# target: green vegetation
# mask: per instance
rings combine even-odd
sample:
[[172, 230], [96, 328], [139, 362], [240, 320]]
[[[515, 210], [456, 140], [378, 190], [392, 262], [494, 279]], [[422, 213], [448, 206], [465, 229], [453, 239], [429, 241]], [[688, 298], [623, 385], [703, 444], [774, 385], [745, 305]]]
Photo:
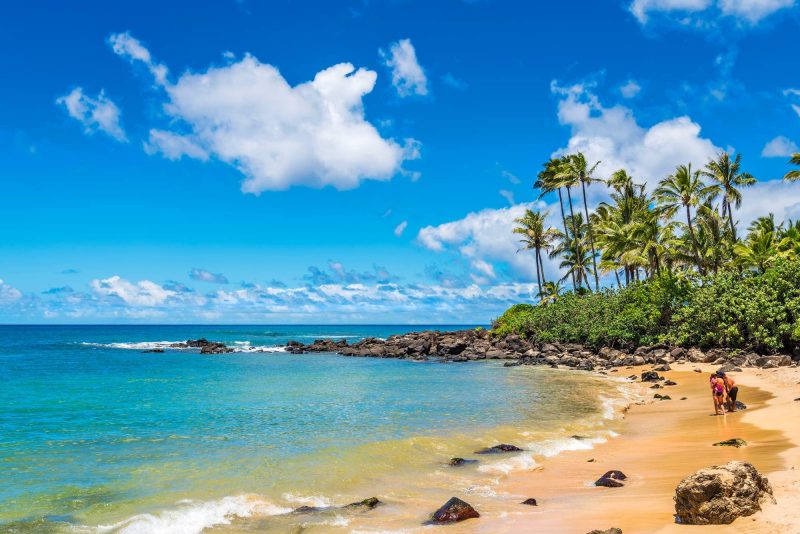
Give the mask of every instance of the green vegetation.
[[[755, 179], [741, 169], [741, 155], [732, 158], [724, 152], [697, 171], [690, 164], [678, 166], [673, 174], [661, 180], [651, 195], [623, 169], [603, 181], [593, 177], [598, 163], [589, 165], [581, 153], [548, 160], [534, 185], [544, 194], [558, 191], [562, 228], [547, 228], [547, 214], [530, 211], [515, 221], [514, 233], [521, 235], [522, 250], [533, 250], [540, 297], [537, 305], [521, 304], [512, 307], [497, 320], [492, 331], [497, 334], [517, 333], [543, 342], [574, 342], [596, 347], [606, 346], [631, 348], [660, 342], [699, 347], [716, 346], [767, 351], [800, 349], [800, 222], [776, 223], [772, 214], [754, 220], [743, 239], [738, 238], [734, 212], [742, 203], [741, 188], [755, 184]], [[586, 186], [602, 181], [610, 190], [610, 198], [591, 213], [586, 205]], [[562, 280], [546, 281], [542, 254], [561, 260]], [[573, 212], [572, 189], [581, 186], [585, 212]], [[613, 273], [616, 287], [600, 289], [599, 276]], [[800, 170], [787, 172], [785, 180], [800, 180]], [[794, 154], [789, 162], [800, 166], [800, 154]], [[564, 294], [561, 284], [570, 281], [572, 289]], [[566, 195], [568, 214], [563, 201]]]

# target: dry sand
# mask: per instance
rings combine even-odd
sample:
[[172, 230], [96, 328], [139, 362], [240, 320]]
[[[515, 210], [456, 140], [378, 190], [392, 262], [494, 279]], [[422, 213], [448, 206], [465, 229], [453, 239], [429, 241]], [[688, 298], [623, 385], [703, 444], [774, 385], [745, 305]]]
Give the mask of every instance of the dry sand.
[[[800, 533], [800, 400], [800, 368], [784, 368], [772, 370], [748, 369], [732, 375], [740, 387], [739, 399], [748, 404], [748, 410], [715, 417], [707, 379], [714, 367], [707, 365], [674, 365], [672, 371], [662, 374], [678, 385], [646, 391], [649, 398], [655, 393], [668, 394], [673, 400], [651, 401], [631, 406], [627, 414], [624, 429], [620, 436], [591, 450], [567, 452], [546, 460], [541, 470], [509, 476], [502, 486], [505, 492], [537, 498], [540, 506], [533, 508], [520, 505], [500, 519], [472, 520], [446, 528], [449, 532], [522, 533], [526, 532], [583, 534], [594, 529], [621, 528], [624, 533], [723, 532]], [[739, 519], [727, 526], [690, 526], [674, 524], [674, 489], [683, 478], [700, 468], [722, 464], [734, 459], [748, 461], [770, 479], [777, 503], [765, 505], [763, 511], [753, 516]], [[592, 487], [591, 483], [611, 468], [623, 471], [629, 477], [623, 488]], [[741, 448], [711, 446], [716, 442], [731, 438], [742, 438], [749, 444]], [[639, 374], [649, 367], [618, 370], [619, 375]]]

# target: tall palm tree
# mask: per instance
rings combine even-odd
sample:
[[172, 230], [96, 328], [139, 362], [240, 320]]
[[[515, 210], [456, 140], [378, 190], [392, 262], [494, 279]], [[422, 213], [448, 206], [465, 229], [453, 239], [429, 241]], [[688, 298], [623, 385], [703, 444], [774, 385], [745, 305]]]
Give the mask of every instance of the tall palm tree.
[[654, 197], [657, 203], [661, 208], [663, 217], [668, 220], [675, 216], [679, 209], [684, 208], [686, 215], [688, 231], [690, 235], [696, 265], [701, 275], [706, 273], [700, 257], [699, 248], [692, 221], [691, 208], [703, 202], [713, 193], [713, 189], [705, 185], [702, 180], [700, 171], [692, 171], [690, 162], [688, 165], [681, 165], [677, 167], [675, 173], [662, 180], [654, 193]]
[[592, 175], [600, 163], [599, 160], [590, 167], [583, 153], [579, 152], [576, 154], [569, 155], [560, 175], [570, 185], [581, 184], [585, 215], [587, 223], [588, 233], [592, 254], [592, 261], [594, 269], [595, 290], [599, 292], [599, 280], [596, 259], [596, 250], [594, 242], [593, 227], [589, 216], [586, 191], [586, 186], [597, 180]]
[[550, 257], [560, 256], [562, 260], [559, 267], [566, 270], [567, 274], [563, 277], [562, 281], [574, 273], [577, 286], [576, 291], [581, 291], [586, 281], [588, 289], [588, 280], [591, 267], [590, 252], [586, 246], [585, 231], [585, 225], [582, 215], [579, 213], [571, 217], [570, 226], [575, 233], [562, 234], [558, 231], [556, 243], [550, 253]]
[[733, 210], [734, 206], [738, 209], [742, 202], [742, 195], [738, 187], [746, 187], [754, 184], [756, 180], [751, 174], [740, 171], [741, 165], [741, 154], [737, 154], [732, 161], [728, 152], [721, 152], [716, 159], [709, 160], [702, 175], [712, 179], [715, 183], [711, 186], [714, 194], [722, 194], [722, 211], [721, 215], [723, 219], [727, 216], [734, 242], [737, 240], [735, 226], [733, 220]]
[[537, 287], [541, 290], [545, 281], [543, 265], [541, 257], [541, 251], [550, 249], [555, 236], [553, 230], [545, 228], [545, 223], [548, 213], [533, 212], [529, 208], [522, 217], [515, 219], [515, 223], [519, 225], [513, 229], [513, 233], [523, 235], [519, 242], [523, 244], [523, 248], [517, 251], [524, 250], [535, 250], [535, 256], [537, 283]]
[[[559, 204], [565, 235], [569, 233], [567, 226], [567, 220], [564, 209], [562, 192], [561, 190], [562, 186], [561, 182], [557, 177], [561, 168], [565, 163], [565, 158], [552, 158], [544, 164], [544, 169], [540, 171], [533, 186], [541, 191], [539, 199], [550, 192], [557, 191], [559, 199]], [[571, 274], [573, 290], [577, 288], [574, 274]], [[571, 200], [570, 202], [570, 210], [571, 208]]]
[[542, 290], [540, 293], [540, 304], [544, 304], [548, 303], [553, 302], [559, 297], [561, 289], [560, 283], [559, 279], [555, 281], [547, 282], [543, 285]]
[[[796, 169], [788, 172], [783, 177], [785, 181], [795, 181], [800, 180], [800, 169]], [[793, 153], [789, 161], [792, 165], [800, 166], [800, 153]]]

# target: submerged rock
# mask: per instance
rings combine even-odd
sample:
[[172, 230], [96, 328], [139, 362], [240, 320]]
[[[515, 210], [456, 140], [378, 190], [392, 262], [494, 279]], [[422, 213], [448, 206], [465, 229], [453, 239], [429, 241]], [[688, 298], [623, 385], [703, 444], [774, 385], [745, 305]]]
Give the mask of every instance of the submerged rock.
[[361, 501], [348, 504], [343, 507], [345, 509], [372, 509], [383, 503], [376, 497], [371, 497]]
[[746, 441], [739, 438], [734, 438], [726, 440], [720, 442], [714, 443], [713, 446], [729, 446], [738, 448], [747, 445]]
[[459, 522], [467, 519], [480, 517], [480, 514], [468, 503], [456, 497], [453, 497], [431, 515], [431, 522], [439, 524]]
[[622, 534], [622, 530], [618, 528], [614, 527], [613, 527], [606, 530], [594, 530], [586, 534]]
[[768, 500], [774, 501], [771, 487], [767, 478], [761, 475], [751, 464], [740, 461], [732, 461], [725, 465], [702, 469], [684, 478], [676, 488], [675, 501], [675, 517], [677, 523], [698, 525], [717, 524], [729, 524], [739, 517], [749, 516], [761, 510], [761, 504]]
[[475, 454], [493, 454], [509, 452], [516, 452], [524, 450], [514, 445], [506, 444], [499, 444], [494, 446], [481, 449], [475, 451]]
[[471, 459], [466, 459], [459, 457], [455, 457], [450, 459], [450, 460], [447, 465], [454, 466], [461, 466], [467, 464], [471, 464], [476, 463], [479, 461]]

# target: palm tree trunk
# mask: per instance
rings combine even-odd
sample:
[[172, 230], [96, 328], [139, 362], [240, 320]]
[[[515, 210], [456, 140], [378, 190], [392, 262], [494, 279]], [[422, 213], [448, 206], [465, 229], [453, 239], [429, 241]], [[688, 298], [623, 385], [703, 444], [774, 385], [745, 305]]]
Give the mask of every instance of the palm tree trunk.
[[588, 226], [588, 230], [590, 239], [590, 243], [592, 251], [592, 257], [594, 272], [594, 277], [595, 281], [596, 291], [599, 291], [599, 282], [597, 266], [596, 261], [596, 252], [593, 237], [593, 230], [591, 222], [589, 216], [588, 211], [588, 207], [587, 203], [585, 182], [581, 181], [583, 197], [583, 201], [585, 210], [586, 220]]
[[620, 288], [622, 287], [618, 271], [619, 270], [615, 268], [614, 271], [618, 288]]
[[698, 269], [701, 275], [705, 275], [705, 271], [701, 263], [698, 246], [692, 223], [691, 215], [689, 205], [685, 205], [686, 211], [688, 226], [692, 242], [693, 250]]
[[[575, 224], [575, 220], [573, 208], [573, 204], [571, 198], [571, 193], [570, 186], [566, 186], [567, 193], [573, 230], [573, 239], [577, 245], [578, 233], [577, 228]], [[582, 287], [582, 276], [579, 275], [577, 278], [578, 287]]]
[[733, 211], [733, 206], [731, 206], [728, 202], [728, 217], [731, 230], [732, 234], [733, 242], [736, 243], [737, 241], [737, 237], [736, 233], [735, 226], [732, 219]]
[[625, 283], [626, 287], [629, 285], [630, 281], [630, 275], [629, 270], [630, 270], [628, 266], [626, 266], [624, 267], [625, 277]]
[[537, 254], [540, 267], [541, 271], [542, 285], [547, 284], [547, 282], [545, 276], [543, 262], [541, 258], [541, 251], [538, 251]]
[[540, 267], [539, 260], [538, 256], [539, 256], [540, 247], [536, 246], [535, 249], [535, 261], [536, 265], [537, 285], [538, 292], [541, 301], [542, 284], [540, 274]]
[[[564, 209], [561, 188], [557, 188], [559, 199], [559, 204], [563, 222], [565, 235], [569, 235]], [[574, 291], [576, 288], [576, 282], [574, 272], [571, 271], [570, 274]]]

